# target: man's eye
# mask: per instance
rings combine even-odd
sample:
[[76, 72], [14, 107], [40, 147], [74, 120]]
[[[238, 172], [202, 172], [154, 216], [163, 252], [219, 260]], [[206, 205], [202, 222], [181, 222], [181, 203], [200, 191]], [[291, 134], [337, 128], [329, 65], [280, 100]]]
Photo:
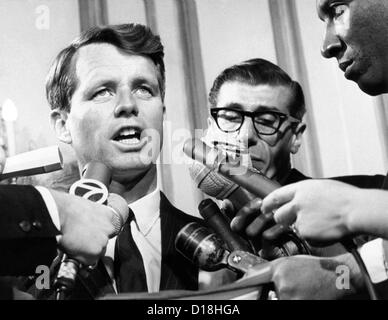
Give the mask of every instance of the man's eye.
[[264, 114], [260, 116], [255, 118], [255, 120], [256, 124], [260, 125], [269, 126], [267, 127], [272, 127], [276, 124], [277, 120], [277, 119], [274, 115], [268, 114]]
[[135, 93], [140, 96], [143, 97], [151, 97], [153, 94], [152, 90], [150, 88], [143, 86], [142, 87], [136, 88]]
[[104, 89], [99, 90], [95, 93], [93, 94], [92, 99], [106, 98], [112, 95], [111, 89], [110, 91], [108, 88], [104, 88]]
[[272, 127], [274, 125], [275, 121], [270, 119], [264, 119], [262, 118], [255, 121], [255, 122], [260, 125], [263, 125]]
[[236, 122], [242, 121], [241, 120], [241, 116], [235, 112], [227, 110], [222, 111], [224, 112], [219, 112], [218, 117], [227, 121]]
[[333, 19], [337, 19], [342, 16], [345, 12], [347, 8], [347, 6], [343, 4], [342, 4], [335, 3], [330, 6], [331, 12], [331, 16], [332, 14]]

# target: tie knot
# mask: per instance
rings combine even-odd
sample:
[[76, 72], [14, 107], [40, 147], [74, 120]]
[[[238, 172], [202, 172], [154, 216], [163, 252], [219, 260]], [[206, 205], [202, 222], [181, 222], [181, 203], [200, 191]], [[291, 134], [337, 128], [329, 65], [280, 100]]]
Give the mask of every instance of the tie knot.
[[127, 208], [129, 209], [128, 214], [127, 223], [130, 223], [133, 219], [134, 221], [136, 220], [135, 217], [133, 210], [129, 207]]

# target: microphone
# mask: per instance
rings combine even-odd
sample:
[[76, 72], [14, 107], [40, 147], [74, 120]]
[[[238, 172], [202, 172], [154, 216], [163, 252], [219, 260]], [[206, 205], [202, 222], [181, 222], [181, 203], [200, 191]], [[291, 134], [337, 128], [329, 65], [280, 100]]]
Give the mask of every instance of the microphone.
[[[281, 187], [281, 185], [265, 176], [259, 171], [253, 168], [244, 166], [238, 161], [238, 157], [233, 159], [233, 162], [228, 161], [228, 157], [220, 150], [208, 146], [200, 140], [194, 138], [186, 141], [183, 148], [184, 153], [196, 161], [196, 162], [205, 166], [212, 172], [215, 170], [228, 180], [241, 187], [231, 187], [230, 182], [224, 190], [234, 190], [231, 192], [226, 192], [223, 194], [228, 194], [231, 201], [230, 195], [235, 191], [235, 198], [242, 197], [235, 202], [241, 207], [251, 200], [254, 197], [264, 198], [273, 191]], [[285, 228], [280, 225], [275, 225], [265, 232], [275, 230], [277, 234], [283, 236], [279, 240], [279, 244], [282, 252], [286, 255], [301, 253], [309, 254], [310, 252], [305, 242], [298, 238], [291, 228]], [[201, 180], [199, 184], [207, 186], [208, 182], [204, 180], [213, 181], [221, 181], [221, 179], [216, 178], [210, 173], [206, 175], [206, 170], [199, 167], [196, 172], [201, 172], [195, 175], [197, 180]]]
[[232, 163], [228, 161], [227, 157], [220, 152], [215, 148], [211, 148], [198, 139], [190, 139], [185, 142], [183, 149], [184, 153], [193, 159], [203, 164], [210, 169], [216, 169], [217, 171], [228, 179], [260, 198], [264, 198], [271, 192], [280, 187], [280, 184], [266, 177], [259, 171], [255, 169], [242, 166], [238, 162]]
[[63, 160], [62, 155], [58, 146], [51, 146], [49, 147], [42, 148], [32, 151], [26, 152], [7, 158], [5, 163], [3, 172], [0, 175], [0, 180], [4, 180], [4, 179], [22, 176], [27, 176], [39, 174], [47, 173], [63, 169]]
[[231, 252], [225, 248], [226, 245], [222, 239], [208, 229], [194, 222], [188, 224], [179, 231], [176, 237], [175, 244], [176, 250], [201, 269], [207, 271], [215, 271], [223, 268], [227, 268], [237, 273], [246, 273], [254, 266], [267, 262], [263, 259], [246, 251], [236, 250]]
[[[93, 161], [87, 164], [83, 170], [82, 179], [74, 183], [70, 188], [69, 193], [74, 195], [79, 196], [97, 203], [103, 204], [107, 204], [109, 192], [108, 191], [108, 187], [111, 181], [111, 171], [105, 164]], [[76, 260], [64, 254], [54, 285], [56, 288], [57, 300], [61, 299], [73, 289], [80, 265]], [[113, 209], [116, 214], [113, 217], [114, 221], [112, 222], [115, 228], [114, 234], [118, 234], [120, 231], [128, 215], [128, 207], [122, 204], [121, 197], [117, 195], [117, 197], [109, 198], [109, 204]]]
[[193, 161], [190, 165], [189, 170], [191, 177], [194, 181], [199, 189], [208, 195], [215, 198], [219, 200], [229, 199], [233, 204], [236, 211], [240, 210], [245, 204], [256, 198], [253, 194], [225, 177], [208, 168], [203, 164], [197, 161]]
[[208, 229], [195, 222], [192, 222], [183, 227], [178, 233], [175, 240], [175, 246], [177, 251], [201, 269], [207, 271], [216, 271], [221, 269], [227, 267], [227, 257], [229, 253], [225, 248], [225, 244], [219, 236]]
[[198, 209], [200, 214], [211, 228], [219, 235], [226, 244], [229, 250], [232, 251], [239, 250], [248, 252], [252, 252], [252, 250], [248, 243], [239, 236], [231, 231], [230, 225], [227, 221], [215, 202], [210, 199], [206, 199], [200, 202]]

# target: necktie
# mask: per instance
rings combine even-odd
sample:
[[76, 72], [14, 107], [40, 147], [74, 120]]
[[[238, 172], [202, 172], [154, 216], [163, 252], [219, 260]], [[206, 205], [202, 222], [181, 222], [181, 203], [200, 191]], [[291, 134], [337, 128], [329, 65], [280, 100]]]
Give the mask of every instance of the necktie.
[[140, 252], [135, 243], [132, 236], [130, 227], [131, 221], [135, 219], [133, 212], [130, 208], [129, 216], [123, 228], [123, 229], [117, 237], [115, 249], [114, 269], [118, 292], [148, 292], [145, 272], [143, 261]]

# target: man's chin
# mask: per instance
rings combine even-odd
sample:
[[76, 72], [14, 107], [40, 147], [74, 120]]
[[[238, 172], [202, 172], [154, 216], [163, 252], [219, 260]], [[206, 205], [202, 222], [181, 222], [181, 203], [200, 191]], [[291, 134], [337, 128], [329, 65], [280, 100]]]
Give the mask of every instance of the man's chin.
[[376, 96], [381, 94], [388, 93], [388, 84], [380, 83], [374, 83], [368, 82], [356, 81], [360, 89], [365, 93], [371, 96]]
[[125, 160], [121, 161], [116, 161], [111, 164], [112, 171], [118, 172], [135, 171], [145, 171], [151, 167], [154, 163], [153, 159], [151, 158], [146, 158], [136, 157], [136, 159]]
[[152, 162], [148, 165], [141, 164], [137, 163], [131, 163], [133, 164], [119, 165], [115, 165], [112, 169], [112, 179], [119, 182], [121, 181], [124, 182], [128, 182], [136, 180], [138, 177], [143, 175], [152, 168], [153, 164]]

